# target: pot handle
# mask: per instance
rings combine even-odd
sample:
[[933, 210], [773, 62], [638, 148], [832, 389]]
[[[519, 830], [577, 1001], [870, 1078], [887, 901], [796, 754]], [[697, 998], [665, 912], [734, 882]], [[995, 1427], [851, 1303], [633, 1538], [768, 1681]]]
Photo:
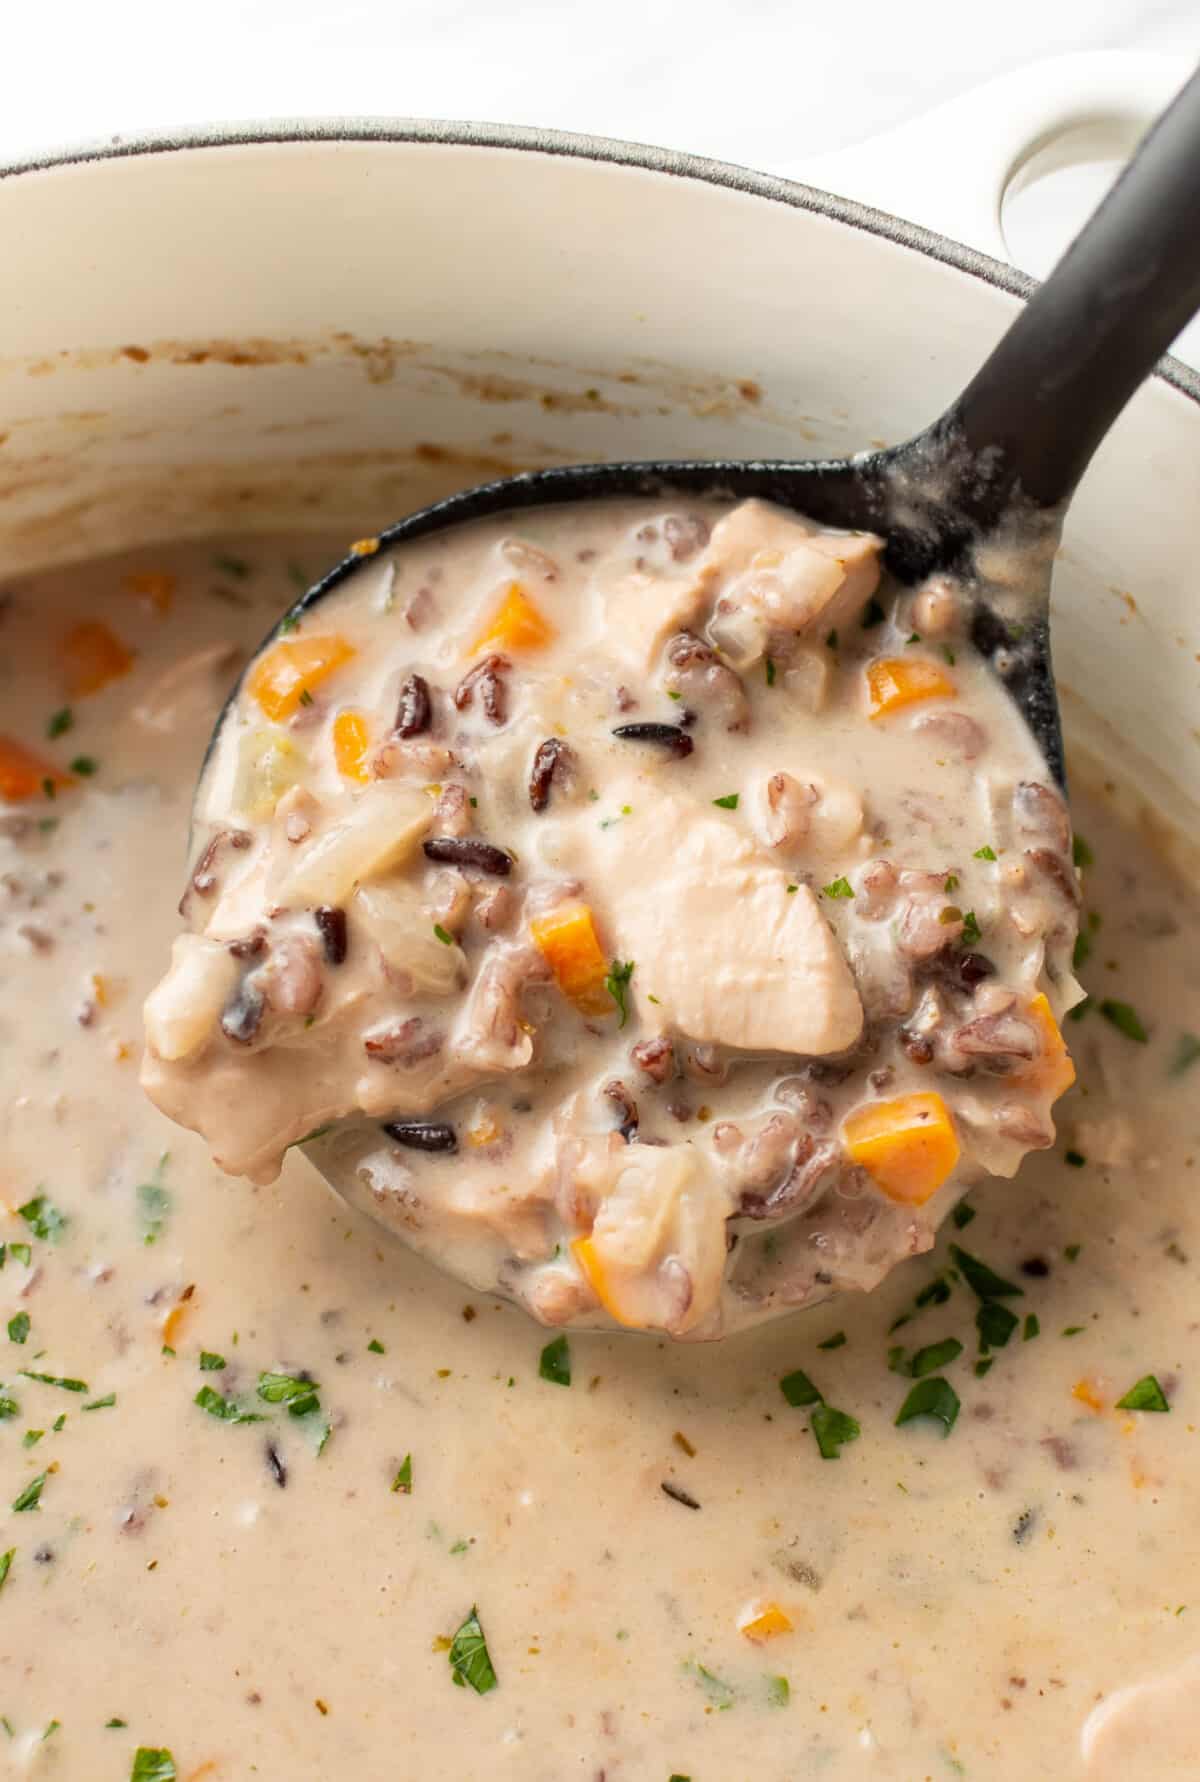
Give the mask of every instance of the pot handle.
[[1169, 102], [1194, 69], [1187, 58], [1123, 51], [1099, 51], [1069, 55], [1033, 63], [966, 92], [916, 119], [850, 148], [778, 169], [788, 176], [908, 219], [1004, 262], [1013, 259], [1003, 233], [1001, 215], [1004, 197], [1015, 176], [1032, 155], [1079, 126], [1102, 122], [1117, 125], [1136, 139]]

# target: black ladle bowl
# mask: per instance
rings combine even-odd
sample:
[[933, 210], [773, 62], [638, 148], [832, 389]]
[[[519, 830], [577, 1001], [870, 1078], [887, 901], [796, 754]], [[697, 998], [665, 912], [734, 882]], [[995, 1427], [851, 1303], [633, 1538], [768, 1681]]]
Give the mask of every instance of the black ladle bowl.
[[[1049, 570], [1067, 504], [1095, 450], [1128, 400], [1200, 305], [1200, 73], [1196, 74], [1153, 127], [1120, 179], [954, 404], [925, 431], [905, 443], [842, 461], [670, 460], [555, 467], [476, 486], [420, 510], [381, 532], [377, 545], [385, 549], [477, 519], [534, 507], [630, 496], [756, 497], [788, 507], [825, 525], [876, 532], [886, 539], [885, 565], [901, 582], [912, 583], [936, 568], [959, 572], [972, 587], [971, 636], [1020, 707], [1056, 780], [1064, 785], [1063, 748], [1049, 637]], [[987, 578], [979, 576], [980, 545], [1003, 537], [1023, 556], [1025, 611], [1020, 626], [991, 599]], [[301, 617], [374, 557], [346, 557], [292, 607], [286, 619]]]

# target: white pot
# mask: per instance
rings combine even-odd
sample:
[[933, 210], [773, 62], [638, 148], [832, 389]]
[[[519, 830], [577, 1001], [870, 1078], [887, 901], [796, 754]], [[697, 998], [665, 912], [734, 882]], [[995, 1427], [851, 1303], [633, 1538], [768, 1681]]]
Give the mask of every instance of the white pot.
[[[834, 454], [910, 435], [946, 405], [1012, 317], [1025, 283], [999, 264], [893, 219], [813, 190], [701, 160], [591, 139], [457, 125], [360, 123], [114, 146], [0, 174], [0, 570], [10, 572], [147, 539], [237, 527], [323, 526], [356, 538], [443, 491], [514, 466], [617, 456]], [[1087, 731], [1159, 805], [1200, 834], [1200, 670], [1200, 383], [1171, 362], [1135, 399], [1091, 468], [1073, 508], [1055, 586], [1056, 652], [1074, 729]]]

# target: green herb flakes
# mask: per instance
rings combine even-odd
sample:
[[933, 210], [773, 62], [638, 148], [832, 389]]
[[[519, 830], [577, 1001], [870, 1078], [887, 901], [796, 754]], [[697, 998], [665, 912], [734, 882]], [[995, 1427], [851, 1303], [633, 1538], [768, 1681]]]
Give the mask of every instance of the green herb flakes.
[[543, 1348], [540, 1355], [538, 1372], [540, 1377], [548, 1382], [568, 1387], [571, 1385], [571, 1362], [568, 1338], [564, 1335], [560, 1335]]
[[790, 1682], [785, 1676], [768, 1676], [765, 1680], [765, 1687], [767, 1706], [785, 1708], [790, 1702]]
[[31, 1322], [28, 1312], [22, 1311], [14, 1315], [8, 1320], [7, 1331], [10, 1342], [19, 1345], [24, 1345], [28, 1337]]
[[840, 876], [822, 888], [822, 895], [835, 900], [853, 898], [854, 894], [853, 888], [845, 876]]
[[937, 1371], [953, 1362], [962, 1353], [963, 1345], [960, 1340], [950, 1337], [939, 1342], [922, 1347], [915, 1352], [908, 1370], [913, 1378], [922, 1378]]
[[1084, 930], [1080, 930], [1076, 937], [1073, 949], [1072, 960], [1073, 969], [1077, 972], [1085, 965], [1092, 949], [1092, 943], [1091, 936]]
[[779, 1380], [780, 1389], [788, 1404], [796, 1409], [822, 1402], [822, 1395], [804, 1371], [797, 1369]]
[[986, 1264], [955, 1244], [950, 1244], [950, 1254], [967, 1284], [981, 1301], [1023, 1296], [1024, 1288], [999, 1276]]
[[736, 810], [739, 804], [739, 794], [735, 792], [713, 799], [713, 804], [721, 809]]
[[454, 944], [452, 935], [439, 923], [433, 924], [433, 932], [438, 941], [447, 946], [450, 946]]
[[1117, 1408], [1156, 1413], [1167, 1413], [1170, 1409], [1169, 1403], [1156, 1377], [1152, 1375], [1146, 1375], [1127, 1391], [1125, 1395], [1116, 1401]]
[[48, 1476], [48, 1471], [43, 1471], [28, 1483], [14, 1500], [11, 1507], [13, 1511], [19, 1513], [35, 1511], [40, 1508], [40, 1497]]
[[199, 1359], [199, 1367], [202, 1372], [223, 1371], [227, 1365], [226, 1358], [218, 1353], [202, 1350]]
[[764, 666], [765, 670], [765, 679], [767, 687], [774, 687], [776, 679], [776, 666], [774, 660], [768, 656], [765, 660]]
[[949, 1435], [955, 1424], [960, 1410], [960, 1400], [950, 1383], [941, 1376], [933, 1376], [919, 1381], [909, 1392], [895, 1419], [896, 1426], [901, 1426], [919, 1418], [930, 1418], [943, 1424], [944, 1435]]
[[271, 1404], [286, 1404], [290, 1406], [303, 1404], [306, 1399], [314, 1398], [319, 1389], [316, 1381], [302, 1377], [279, 1372], [262, 1372], [259, 1377], [256, 1394], [265, 1402]]
[[177, 1782], [177, 1771], [174, 1759], [170, 1749], [143, 1747], [139, 1746], [135, 1754], [130, 1775], [130, 1782]]
[[993, 1366], [995, 1358], [994, 1356], [989, 1356], [985, 1358], [977, 1360], [974, 1366], [974, 1373], [977, 1378], [984, 1378]]
[[733, 1707], [736, 1697], [736, 1693], [732, 1685], [697, 1661], [687, 1661], [683, 1668], [695, 1678], [697, 1684], [711, 1705], [719, 1711], [726, 1711]]
[[227, 1399], [205, 1384], [196, 1394], [193, 1402], [210, 1415], [220, 1420], [232, 1423], [246, 1423], [264, 1420], [261, 1414], [247, 1410], [231, 1399]]
[[844, 1330], [840, 1330], [817, 1344], [818, 1349], [825, 1351], [833, 1351], [847, 1344], [847, 1337]]
[[1082, 870], [1091, 867], [1094, 863], [1094, 854], [1090, 846], [1081, 835], [1075, 833], [1072, 844], [1072, 854], [1074, 865]]
[[974, 851], [972, 858], [994, 863], [997, 859], [997, 855], [994, 849], [990, 845], [986, 844]]
[[[45, 1195], [39, 1194], [18, 1208], [18, 1212], [37, 1238], [55, 1243], [59, 1242], [68, 1222], [68, 1218]], [[12, 1246], [15, 1255], [16, 1246]]]
[[138, 1184], [135, 1193], [138, 1218], [144, 1244], [150, 1245], [156, 1242], [165, 1224], [171, 1208], [171, 1196], [157, 1179]]
[[1169, 1076], [1173, 1078], [1181, 1077], [1193, 1067], [1200, 1058], [1200, 1038], [1189, 1032], [1183, 1032], [1179, 1037], [1168, 1072]]
[[63, 1429], [66, 1421], [66, 1413], [61, 1413], [54, 1421], [52, 1425], [52, 1430], [57, 1433]]
[[39, 1383], [74, 1393], [86, 1393], [89, 1389], [86, 1382], [77, 1378], [56, 1376], [46, 1373], [23, 1369], [18, 1370], [22, 1376]]
[[973, 910], [967, 910], [963, 916], [962, 942], [967, 946], [974, 946], [980, 941], [982, 933], [979, 923]]
[[489, 1654], [477, 1608], [474, 1606], [454, 1634], [448, 1652], [448, 1658], [454, 1684], [461, 1687], [468, 1686], [482, 1696], [497, 1686], [498, 1679]]
[[381, 1355], [386, 1353], [384, 1345], [377, 1339], [372, 1339], [367, 1345], [368, 1352]]
[[85, 1404], [81, 1408], [83, 1412], [89, 1412], [107, 1408], [112, 1408], [117, 1402], [115, 1393], [110, 1393], [102, 1397]]
[[413, 1488], [413, 1460], [411, 1452], [406, 1455], [397, 1472], [391, 1486], [391, 1492], [411, 1496]]
[[1024, 1323], [1022, 1340], [1026, 1342], [1034, 1339], [1040, 1335], [1040, 1322], [1037, 1314], [1031, 1313], [1026, 1316]]
[[822, 1402], [813, 1411], [810, 1424], [821, 1457], [826, 1460], [838, 1459], [841, 1446], [860, 1438], [861, 1426], [854, 1417]]
[[72, 758], [69, 764], [70, 771], [77, 776], [85, 778], [93, 777], [99, 770], [99, 761], [94, 757], [83, 753]]
[[634, 961], [624, 962], [614, 959], [604, 980], [604, 987], [615, 1004], [619, 1013], [618, 1028], [624, 1028], [628, 1018], [628, 1010], [626, 1002], [626, 992], [635, 968]]
[[956, 1205], [952, 1214], [952, 1219], [956, 1228], [960, 1230], [965, 1228], [976, 1216], [976, 1210], [964, 1199]]
[[1127, 1003], [1114, 999], [1104, 999], [1100, 1004], [1100, 1012], [1118, 1031], [1131, 1040], [1141, 1044], [1148, 1043], [1148, 1034], [1136, 1011]]
[[1069, 1338], [1079, 1334], [1083, 1333], [1086, 1327], [1082, 1325], [1071, 1325], [1064, 1328], [1061, 1333], [1062, 1338]]
[[105, 1730], [118, 1729], [124, 1729], [128, 1723], [123, 1719], [119, 1717], [111, 1717], [105, 1724]]
[[22, 1448], [31, 1449], [40, 1440], [44, 1438], [45, 1430], [31, 1428], [25, 1431], [22, 1440]]
[[31, 1266], [31, 1246], [27, 1243], [17, 1241], [8, 1243], [7, 1250], [14, 1262], [19, 1262], [26, 1267]]
[[1080, 1254], [1083, 1246], [1077, 1242], [1064, 1247], [1064, 1256], [1067, 1261], [1071, 1263], [1075, 1262]]
[[52, 740], [60, 738], [71, 730], [74, 725], [74, 715], [71, 707], [63, 707], [53, 713], [48, 720], [46, 726], [46, 736]]
[[0, 1589], [2, 1589], [9, 1575], [15, 1555], [16, 1550], [13, 1546], [0, 1555]]
[[1019, 1319], [1008, 1307], [994, 1300], [988, 1300], [979, 1305], [976, 1317], [976, 1324], [982, 1351], [1006, 1346], [1019, 1324]]

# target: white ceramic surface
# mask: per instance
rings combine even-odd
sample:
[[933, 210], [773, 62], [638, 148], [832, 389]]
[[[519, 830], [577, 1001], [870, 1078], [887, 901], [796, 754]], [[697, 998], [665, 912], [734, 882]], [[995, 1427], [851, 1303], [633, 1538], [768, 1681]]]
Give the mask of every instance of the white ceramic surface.
[[[666, 453], [807, 455], [904, 437], [944, 406], [1015, 312], [1021, 280], [947, 243], [798, 188], [700, 161], [594, 141], [448, 126], [364, 125], [289, 140], [147, 145], [0, 177], [0, 241], [5, 244], [0, 330], [0, 561], [9, 571], [128, 541], [237, 523], [341, 525], [352, 538], [414, 505], [435, 488], [478, 479], [509, 463]], [[1157, 776], [1186, 817], [1200, 800], [1200, 622], [1193, 590], [1200, 544], [1200, 417], [1195, 382], [1179, 369], [1179, 388], [1159, 378], [1140, 393], [1094, 463], [1073, 510], [1055, 592], [1062, 677]]]

